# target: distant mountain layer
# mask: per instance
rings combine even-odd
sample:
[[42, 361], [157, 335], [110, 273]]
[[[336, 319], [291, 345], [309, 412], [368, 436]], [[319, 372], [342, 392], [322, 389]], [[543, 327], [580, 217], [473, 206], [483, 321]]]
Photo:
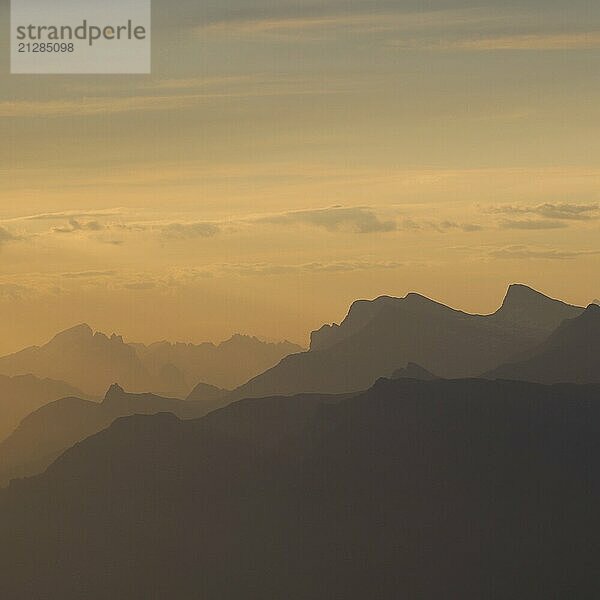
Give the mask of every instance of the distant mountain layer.
[[229, 394], [229, 390], [227, 390], [206, 384], [200, 383], [194, 388], [188, 396], [186, 400], [193, 402], [215, 402], [220, 400]]
[[368, 388], [378, 377], [388, 376], [409, 362], [416, 363], [440, 377], [455, 378], [475, 376], [492, 369], [540, 343], [566, 319], [580, 315], [583, 309], [550, 298], [523, 285], [513, 285], [509, 289], [501, 308], [491, 316], [474, 315], [455, 310], [416, 294], [410, 294], [404, 298], [382, 297], [371, 302], [360, 301], [353, 304], [347, 317], [340, 325], [326, 326], [312, 334], [311, 351], [286, 357], [277, 366], [258, 376], [233, 392], [230, 398], [258, 397], [277, 394], [291, 394], [303, 392], [346, 392]]
[[286, 355], [303, 351], [301, 347], [286, 341], [275, 343], [264, 342], [255, 337], [235, 335], [232, 338], [216, 346], [210, 343], [196, 345], [190, 344], [161, 342], [146, 346], [136, 344], [135, 348], [142, 363], [149, 373], [157, 375], [166, 368], [175, 369], [182, 376], [187, 392], [180, 395], [185, 397], [197, 383], [204, 383], [223, 388], [232, 389], [244, 383], [252, 377], [277, 364]]
[[397, 370], [391, 375], [391, 379], [413, 379], [423, 381], [429, 381], [437, 379], [436, 376], [419, 365], [412, 363], [408, 363], [406, 367]]
[[31, 374], [65, 381], [91, 395], [100, 396], [113, 382], [117, 382], [129, 390], [140, 392], [149, 392], [182, 398], [187, 396], [199, 382], [232, 388], [241, 384], [251, 377], [274, 365], [290, 352], [296, 352], [302, 349], [290, 343], [267, 343], [251, 337], [237, 335], [217, 346], [210, 344], [173, 344], [162, 342], [148, 346], [125, 343], [121, 337], [114, 334], [110, 337], [94, 331], [85, 323], [60, 333], [42, 347], [32, 347], [0, 359], [0, 373], [11, 375]]
[[48, 379], [39, 379], [31, 375], [25, 375], [14, 377], [0, 376], [0, 441], [13, 431], [25, 416], [44, 405], [64, 397], [81, 394], [78, 390], [65, 383]]
[[44, 406], [24, 419], [16, 430], [0, 444], [0, 486], [6, 485], [11, 479], [25, 477], [41, 473], [61, 454], [73, 445], [106, 428], [117, 418], [137, 414], [154, 414], [162, 412], [169, 412], [184, 419], [199, 417], [224, 404], [218, 399], [205, 399], [201, 402], [193, 402], [159, 397], [151, 394], [129, 394], [117, 385], [112, 385], [101, 403], [87, 401], [77, 397], [67, 397]]
[[518, 380], [550, 384], [562, 382], [585, 383], [600, 383], [600, 306], [592, 304], [584, 313], [575, 318], [564, 321], [560, 326], [549, 338], [520, 361], [504, 365], [486, 374], [486, 378]]
[[0, 584], [2, 598], [64, 600], [87, 598], [202, 598], [212, 600], [283, 598], [294, 600], [341, 598], [349, 600], [525, 598], [529, 600], [597, 598], [600, 585], [597, 566], [600, 534], [600, 402], [600, 386], [543, 386], [519, 382], [382, 380], [365, 393], [343, 397], [311, 396], [241, 401], [195, 421], [182, 422], [171, 415], [126, 418], [71, 449], [38, 478], [15, 483], [0, 493], [0, 543], [3, 572]]

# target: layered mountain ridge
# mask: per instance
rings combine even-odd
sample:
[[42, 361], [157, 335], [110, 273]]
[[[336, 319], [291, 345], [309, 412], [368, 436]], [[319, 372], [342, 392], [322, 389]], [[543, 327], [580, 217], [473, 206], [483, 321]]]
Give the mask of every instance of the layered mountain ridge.
[[592, 303], [582, 314], [575, 318], [565, 320], [543, 343], [533, 349], [519, 361], [503, 365], [484, 375], [489, 378], [529, 381], [548, 384], [570, 382], [583, 384], [592, 383], [600, 383], [600, 306]]
[[186, 397], [199, 382], [232, 389], [255, 375], [276, 364], [283, 356], [302, 349], [288, 342], [274, 343], [264, 342], [254, 337], [237, 335], [218, 345], [207, 343], [197, 345], [180, 343], [159, 342], [149, 346], [125, 343], [122, 337], [115, 334], [108, 336], [100, 332], [95, 332], [85, 323], [59, 333], [45, 345], [30, 347], [11, 355], [0, 358], [0, 373], [13, 376], [28, 374], [65, 381], [91, 395], [100, 397], [112, 382], [118, 381], [124, 388], [136, 392], [149, 392], [182, 398]]
[[0, 375], [0, 441], [13, 431], [25, 416], [44, 405], [64, 397], [72, 395], [82, 395], [77, 389], [63, 382], [47, 379], [40, 379], [29, 374], [12, 377]]
[[600, 492], [598, 430], [600, 422], [599, 386], [550, 386], [504, 381], [447, 381], [381, 380], [364, 393], [337, 397], [316, 395], [244, 400], [200, 419], [184, 422], [169, 414], [119, 419], [111, 427], [69, 450], [42, 475], [0, 491], [0, 541], [3, 563], [0, 595], [9, 598], [182, 598], [200, 597], [212, 600], [282, 598], [343, 598], [349, 600], [407, 598], [479, 600], [483, 598], [595, 598], [599, 583], [594, 561], [600, 529]]
[[26, 417], [12, 434], [0, 443], [0, 486], [6, 485], [11, 479], [31, 476], [44, 471], [56, 458], [73, 445], [106, 428], [117, 418], [138, 414], [155, 414], [163, 412], [171, 413], [183, 419], [197, 418], [223, 405], [218, 397], [210, 401], [195, 402], [161, 397], [151, 394], [133, 394], [125, 392], [119, 384], [113, 384], [108, 390], [102, 402], [94, 402], [75, 397], [66, 397], [43, 406]]
[[511, 285], [500, 308], [491, 315], [476, 315], [453, 309], [418, 294], [410, 294], [403, 298], [382, 297], [372, 301], [358, 301], [353, 304], [346, 318], [340, 325], [325, 326], [312, 334], [309, 352], [287, 356], [275, 367], [258, 376], [233, 392], [231, 399], [309, 392], [339, 393], [368, 388], [378, 377], [387, 377], [407, 363], [415, 363], [440, 377], [457, 378], [477, 376], [540, 344], [566, 319], [578, 316], [584, 309], [548, 297], [524, 285]]

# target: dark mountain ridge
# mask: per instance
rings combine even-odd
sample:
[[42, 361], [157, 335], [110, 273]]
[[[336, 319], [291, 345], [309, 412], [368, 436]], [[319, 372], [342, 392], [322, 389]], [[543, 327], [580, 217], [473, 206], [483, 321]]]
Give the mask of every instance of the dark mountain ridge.
[[577, 316], [584, 310], [550, 298], [524, 285], [511, 285], [499, 311], [489, 315], [475, 315], [456, 310], [417, 294], [410, 294], [403, 298], [382, 297], [371, 302], [361, 301], [353, 303], [347, 318], [338, 326], [326, 326], [313, 334], [310, 352], [287, 356], [275, 367], [256, 377], [233, 392], [230, 398], [257, 397], [278, 394], [290, 395], [303, 392], [318, 392], [339, 393], [368, 388], [378, 377], [390, 375], [401, 364], [416, 363], [440, 377], [451, 378], [471, 377], [494, 368], [521, 352], [537, 346], [565, 319]]
[[521, 360], [501, 366], [486, 374], [485, 378], [519, 380], [550, 384], [563, 382], [584, 383], [600, 383], [600, 306], [591, 304], [579, 317], [565, 320], [548, 339], [525, 355]]
[[77, 389], [63, 382], [47, 379], [40, 379], [28, 374], [12, 377], [0, 375], [0, 441], [15, 430], [22, 419], [28, 414], [46, 404], [64, 397], [74, 395], [82, 395]]
[[17, 429], [0, 444], [0, 486], [6, 485], [11, 479], [29, 476], [42, 472], [59, 456], [71, 446], [108, 427], [115, 419], [125, 416], [137, 414], [154, 414], [164, 412], [169, 412], [183, 419], [197, 418], [222, 405], [218, 398], [212, 401], [192, 402], [160, 397], [150, 394], [129, 394], [116, 384], [111, 386], [102, 402], [93, 402], [74, 397], [67, 397], [44, 406], [23, 419]]
[[314, 396], [245, 400], [186, 423], [169, 414], [119, 419], [109, 428], [69, 450], [41, 476], [14, 483], [0, 494], [0, 547], [4, 571], [0, 586], [2, 597], [59, 599], [92, 598], [289, 598], [295, 600], [342, 598], [349, 600], [410, 598], [467, 600], [521, 598], [532, 600], [597, 598], [600, 587], [596, 558], [600, 549], [599, 386], [551, 385], [477, 380], [450, 381], [380, 380], [367, 392], [338, 398]]

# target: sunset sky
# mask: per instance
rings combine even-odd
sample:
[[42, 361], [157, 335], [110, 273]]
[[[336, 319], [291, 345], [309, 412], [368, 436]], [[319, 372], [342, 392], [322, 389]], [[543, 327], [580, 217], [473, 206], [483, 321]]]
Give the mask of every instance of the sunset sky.
[[[0, 354], [43, 341], [59, 330], [84, 321], [106, 333], [119, 332], [130, 340], [220, 341], [237, 332], [307, 344], [309, 330], [342, 318], [353, 299], [418, 292], [470, 311], [489, 312], [497, 308], [509, 282], [522, 282], [569, 301], [586, 305], [600, 294], [600, 2], [577, 0], [412, 0], [404, 1], [212, 0], [154, 1], [152, 76], [10, 76], [7, 36], [0, 39]], [[0, 18], [4, 33], [8, 32], [8, 1], [1, 0]]]

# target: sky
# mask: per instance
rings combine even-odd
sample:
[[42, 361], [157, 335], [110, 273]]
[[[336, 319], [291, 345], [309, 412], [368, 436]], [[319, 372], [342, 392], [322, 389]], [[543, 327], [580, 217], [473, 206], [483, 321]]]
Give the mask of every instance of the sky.
[[[580, 0], [462, 1], [457, 0], [405, 1], [211, 0], [206, 2], [153, 0], [153, 74], [109, 76], [10, 76], [6, 35], [0, 41], [0, 354], [45, 341], [59, 330], [81, 322], [131, 340], [220, 341], [237, 332], [307, 344], [310, 330], [343, 318], [352, 300], [417, 291], [458, 308], [481, 313], [497, 309], [510, 282], [526, 283], [550, 295], [583, 305], [600, 296], [600, 3]], [[8, 31], [8, 1], [0, 1], [0, 27]]]

